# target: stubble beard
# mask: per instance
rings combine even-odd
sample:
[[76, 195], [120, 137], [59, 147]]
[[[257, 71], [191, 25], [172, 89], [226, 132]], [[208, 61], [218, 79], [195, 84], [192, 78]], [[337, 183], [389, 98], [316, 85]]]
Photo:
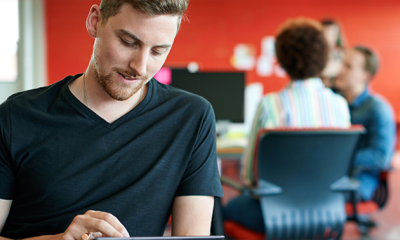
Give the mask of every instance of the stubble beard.
[[116, 79], [112, 77], [113, 74], [117, 75], [119, 72], [125, 75], [131, 76], [135, 76], [135, 74], [128, 73], [124, 70], [113, 66], [110, 73], [106, 75], [101, 74], [98, 68], [95, 68], [95, 77], [97, 82], [110, 97], [116, 100], [120, 101], [124, 101], [130, 98], [136, 93], [146, 84], [148, 80], [148, 76], [142, 76], [136, 78], [139, 80], [138, 84], [132, 85], [126, 85], [120, 82]]

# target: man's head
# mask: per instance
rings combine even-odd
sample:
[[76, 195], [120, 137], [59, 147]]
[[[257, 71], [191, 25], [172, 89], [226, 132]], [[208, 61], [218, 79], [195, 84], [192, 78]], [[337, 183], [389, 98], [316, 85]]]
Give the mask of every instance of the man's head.
[[285, 22], [279, 29], [276, 41], [276, 52], [277, 58], [281, 66], [288, 74], [292, 80], [306, 79], [312, 77], [318, 77], [326, 64], [328, 53], [328, 46], [325, 37], [324, 37], [322, 25], [317, 21], [307, 18], [298, 18], [296, 19], [291, 19]]
[[149, 15], [174, 15], [178, 16], [178, 21], [177, 26], [179, 31], [180, 24], [188, 5], [189, 0], [102, 0], [100, 6], [102, 17], [102, 24], [106, 23], [109, 17], [115, 16], [118, 12], [123, 3], [127, 3], [136, 9], [140, 11]]
[[342, 68], [335, 82], [335, 86], [341, 91], [345, 93], [348, 92], [362, 92], [366, 87], [372, 78], [376, 74], [378, 67], [378, 61], [375, 55], [372, 51], [365, 47], [361, 46], [358, 46], [353, 48], [346, 51], [344, 59]]
[[101, 6], [93, 5], [89, 13], [86, 24], [89, 35], [95, 38], [95, 42], [93, 51], [93, 55], [89, 66], [98, 83], [111, 98], [118, 100], [127, 100], [142, 88], [155, 74], [163, 65], [173, 44], [180, 22], [189, 0], [102, 0]]

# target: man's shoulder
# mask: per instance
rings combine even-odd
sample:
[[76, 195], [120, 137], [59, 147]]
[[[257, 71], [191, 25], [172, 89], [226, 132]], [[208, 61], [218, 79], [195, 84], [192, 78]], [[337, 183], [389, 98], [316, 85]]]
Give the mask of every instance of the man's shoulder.
[[163, 84], [154, 79], [151, 81], [153, 81], [155, 92], [155, 97], [158, 101], [165, 102], [170, 102], [178, 106], [185, 105], [190, 105], [191, 107], [202, 108], [207, 108], [211, 105], [208, 100], [201, 96], [181, 89], [168, 85]]
[[11, 96], [7, 98], [6, 102], [9, 103], [20, 103], [29, 102], [31, 101], [39, 98], [48, 92], [49, 88], [51, 88], [51, 84], [50, 86], [46, 86], [40, 87], [33, 89], [23, 91], [12, 94]]
[[367, 101], [367, 103], [370, 109], [375, 112], [383, 112], [392, 115], [393, 113], [393, 108], [389, 101], [383, 96], [377, 93], [371, 93]]
[[377, 93], [370, 93], [364, 101], [358, 106], [352, 110], [352, 119], [354, 118], [356, 122], [360, 119], [364, 119], [364, 121], [368, 118], [370, 122], [383, 121], [385, 122], [390, 121], [394, 121], [394, 112], [392, 107], [390, 103], [381, 95]]
[[73, 76], [68, 76], [62, 80], [50, 85], [28, 90], [15, 93], [10, 96], [6, 100], [3, 104], [11, 104], [14, 106], [22, 105], [20, 106], [35, 105], [40, 104], [40, 102], [46, 102], [52, 98], [58, 96], [62, 88], [67, 82], [73, 78]]
[[6, 119], [15, 117], [19, 119], [27, 118], [27, 119], [33, 116], [38, 116], [38, 114], [47, 113], [52, 106], [60, 99], [62, 89], [74, 76], [69, 76], [51, 85], [41, 87], [16, 93], [7, 98], [0, 106], [0, 114], [3, 122]]

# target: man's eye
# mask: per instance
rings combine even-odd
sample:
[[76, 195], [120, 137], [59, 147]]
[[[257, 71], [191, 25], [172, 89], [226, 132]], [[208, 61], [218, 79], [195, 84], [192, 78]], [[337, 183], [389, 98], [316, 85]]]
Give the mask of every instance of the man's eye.
[[157, 51], [153, 50], [153, 54], [158, 56], [162, 54], [162, 52]]
[[131, 42], [127, 41], [122, 38], [120, 38], [122, 43], [127, 46], [131, 46], [135, 45], [135, 42]]

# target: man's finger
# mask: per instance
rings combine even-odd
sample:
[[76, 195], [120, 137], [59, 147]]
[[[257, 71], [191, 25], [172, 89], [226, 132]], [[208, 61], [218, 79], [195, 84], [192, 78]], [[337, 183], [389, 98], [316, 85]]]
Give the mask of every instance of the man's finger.
[[94, 226], [99, 228], [99, 229], [95, 231], [99, 231], [104, 235], [108, 234], [100, 230], [100, 228], [107, 227], [107, 228], [110, 226], [117, 231], [124, 237], [129, 237], [129, 234], [127, 230], [119, 220], [113, 215], [109, 213], [98, 211], [88, 210], [84, 215], [90, 217], [94, 219], [98, 219], [95, 221], [91, 221], [91, 223], [95, 225]]
[[76, 239], [80, 239], [82, 235], [83, 234], [91, 232], [100, 232], [106, 237], [125, 237], [125, 235], [116, 229], [109, 223], [104, 220], [97, 218], [92, 217], [88, 215], [79, 215], [74, 218], [74, 220], [72, 224], [71, 224], [69, 228], [72, 232], [75, 237], [73, 238]]

